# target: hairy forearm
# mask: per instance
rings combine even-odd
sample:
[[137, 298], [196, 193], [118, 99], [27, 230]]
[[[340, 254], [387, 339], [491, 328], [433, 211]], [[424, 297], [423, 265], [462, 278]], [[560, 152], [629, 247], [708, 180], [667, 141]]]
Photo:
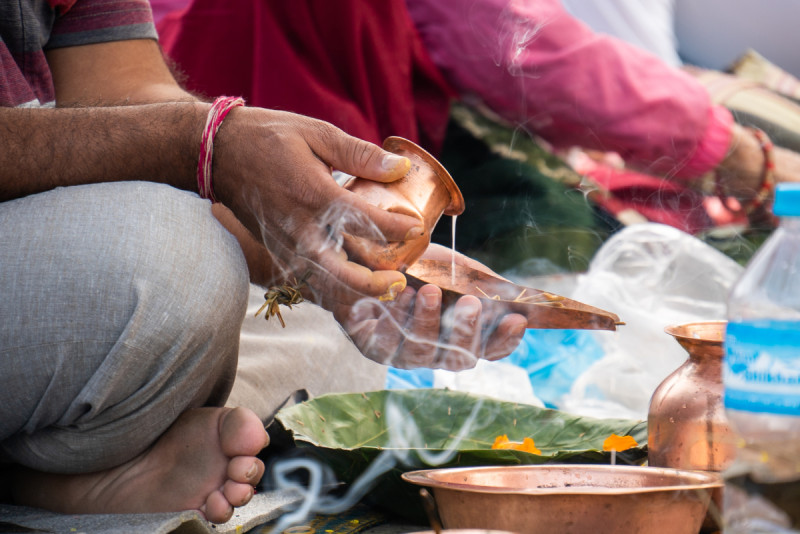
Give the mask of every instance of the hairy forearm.
[[185, 190], [196, 190], [195, 176], [202, 130], [209, 106], [201, 103], [184, 102], [115, 107], [82, 107], [49, 109], [33, 108], [0, 108], [0, 202], [64, 186], [114, 181], [143, 180], [165, 183]]

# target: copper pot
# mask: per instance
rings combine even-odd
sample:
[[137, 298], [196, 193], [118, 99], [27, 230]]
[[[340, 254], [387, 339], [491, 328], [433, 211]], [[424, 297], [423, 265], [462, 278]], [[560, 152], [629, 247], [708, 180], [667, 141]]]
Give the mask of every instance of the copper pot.
[[561, 464], [447, 468], [408, 472], [402, 475], [403, 479], [414, 484], [431, 488], [445, 529], [495, 529], [527, 534], [697, 534], [709, 503], [710, 491], [723, 485], [720, 474], [638, 466]]
[[[688, 353], [688, 359], [664, 380], [656, 389], [651, 399], [648, 416], [648, 464], [653, 466], [721, 472], [731, 464], [736, 454], [735, 436], [725, 416], [721, 370], [724, 351], [723, 346], [726, 321], [708, 321], [669, 326], [665, 329]], [[722, 503], [721, 488], [715, 492], [710, 513], [718, 512]], [[713, 519], [708, 517], [703, 528], [713, 529]]]
[[411, 168], [403, 178], [390, 183], [382, 183], [360, 178], [353, 178], [345, 184], [346, 188], [359, 195], [372, 204], [388, 211], [416, 217], [423, 223], [424, 232], [419, 238], [398, 242], [390, 242], [345, 236], [344, 247], [350, 259], [376, 270], [403, 270], [417, 260], [424, 252], [430, 243], [432, 231], [442, 215], [458, 215], [464, 211], [464, 198], [451, 176], [437, 160], [423, 149], [410, 141], [399, 137], [388, 137], [383, 144], [383, 149], [408, 158], [411, 162]]

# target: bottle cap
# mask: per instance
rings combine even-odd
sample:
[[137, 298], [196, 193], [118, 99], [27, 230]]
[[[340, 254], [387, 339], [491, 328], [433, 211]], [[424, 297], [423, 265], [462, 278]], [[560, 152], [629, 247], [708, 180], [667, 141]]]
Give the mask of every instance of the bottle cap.
[[777, 216], [800, 216], [800, 183], [782, 183], [777, 185], [775, 192], [775, 197], [773, 205], [773, 213]]

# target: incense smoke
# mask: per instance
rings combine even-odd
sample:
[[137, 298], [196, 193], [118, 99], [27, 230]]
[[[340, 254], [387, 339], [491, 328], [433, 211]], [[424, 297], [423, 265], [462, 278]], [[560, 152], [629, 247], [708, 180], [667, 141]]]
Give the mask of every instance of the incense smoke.
[[[412, 416], [390, 401], [384, 407], [388, 436], [388, 444], [375, 460], [349, 487], [345, 495], [338, 497], [326, 493], [326, 482], [334, 478], [330, 469], [323, 464], [310, 458], [283, 460], [276, 463], [272, 471], [274, 484], [277, 489], [298, 491], [303, 497], [302, 504], [296, 509], [281, 516], [274, 528], [273, 532], [283, 532], [286, 528], [304, 523], [312, 513], [331, 514], [344, 512], [358, 503], [384, 474], [396, 467], [413, 468], [415, 464], [412, 455], [416, 455], [424, 466], [436, 466], [444, 464], [454, 457], [460, 444], [475, 426], [476, 418], [483, 405], [483, 401], [478, 401], [450, 445], [439, 453], [430, 452], [421, 438], [421, 433]], [[308, 484], [304, 485], [288, 475], [303, 469], [308, 475]]]

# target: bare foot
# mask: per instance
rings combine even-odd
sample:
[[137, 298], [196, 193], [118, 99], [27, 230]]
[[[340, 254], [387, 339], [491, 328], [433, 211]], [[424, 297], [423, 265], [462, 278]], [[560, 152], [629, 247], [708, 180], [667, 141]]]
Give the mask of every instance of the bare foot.
[[262, 423], [254, 413], [244, 408], [200, 408], [185, 412], [151, 448], [129, 462], [106, 471], [75, 475], [59, 475], [26, 470], [18, 471], [13, 482], [14, 503], [43, 508], [62, 513], [135, 513], [170, 512], [197, 509], [210, 521], [218, 523], [230, 520], [234, 508], [250, 502], [255, 486], [264, 474], [264, 465], [255, 455], [268, 445], [269, 439]]

